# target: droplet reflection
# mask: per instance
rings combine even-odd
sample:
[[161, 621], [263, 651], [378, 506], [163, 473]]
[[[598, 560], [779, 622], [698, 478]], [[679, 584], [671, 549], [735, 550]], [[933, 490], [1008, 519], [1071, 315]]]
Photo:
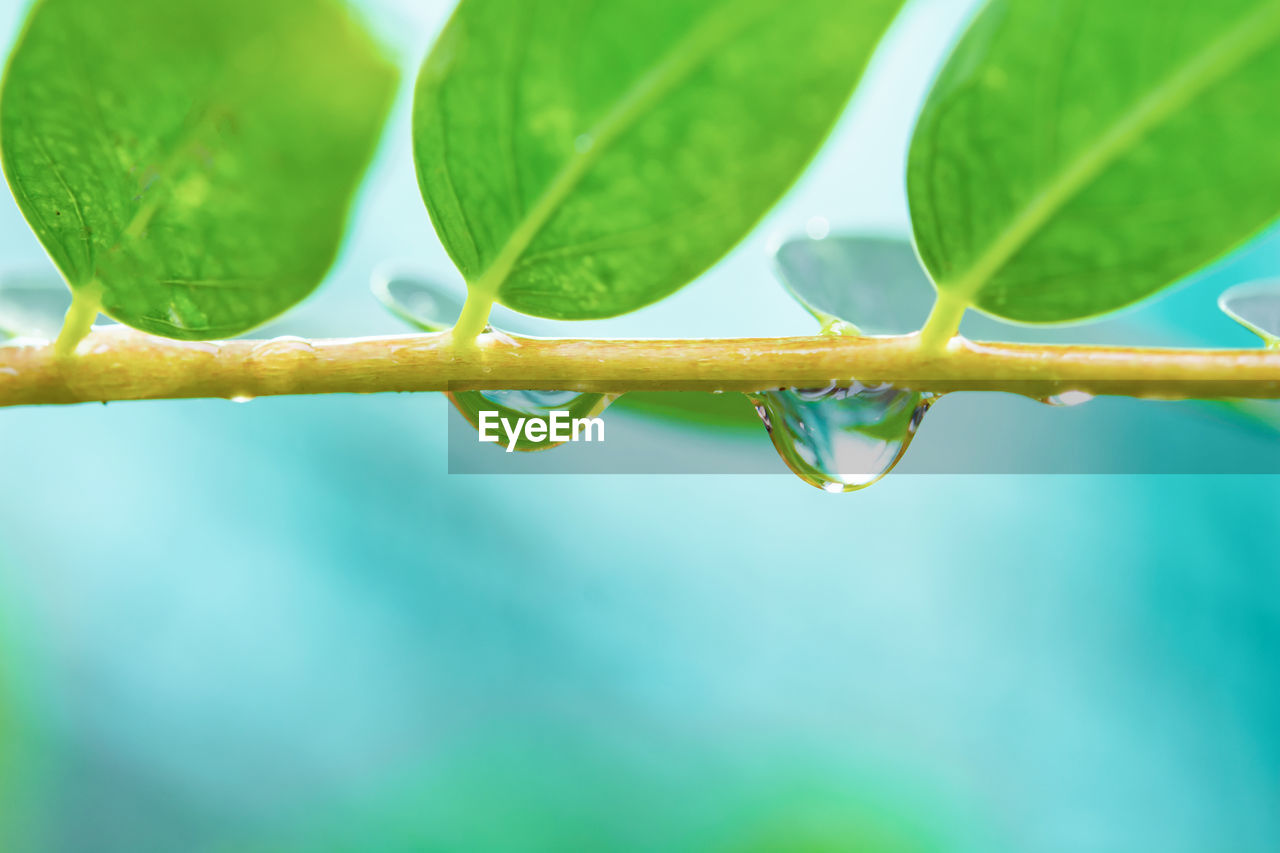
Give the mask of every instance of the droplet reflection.
[[780, 456], [793, 471], [805, 481], [828, 492], [845, 492], [866, 488], [884, 477], [902, 458], [924, 416], [938, 395], [899, 388], [891, 385], [869, 386], [854, 382], [846, 386], [834, 383], [822, 389], [782, 389], [749, 394]]

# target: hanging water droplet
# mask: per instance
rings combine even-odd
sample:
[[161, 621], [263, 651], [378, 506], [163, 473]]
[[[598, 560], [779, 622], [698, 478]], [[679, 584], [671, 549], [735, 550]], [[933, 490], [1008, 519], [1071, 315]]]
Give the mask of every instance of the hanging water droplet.
[[[512, 423], [522, 418], [546, 422], [548, 426], [544, 434], [551, 435], [550, 417], [552, 412], [567, 412], [569, 419], [584, 419], [598, 417], [619, 395], [567, 391], [487, 390], [451, 392], [447, 395], [455, 407], [473, 427], [479, 428], [480, 412], [497, 411], [498, 417]], [[563, 441], [529, 441], [522, 435], [516, 442], [515, 449], [521, 451], [539, 451], [562, 445]]]
[[244, 395], [236, 395], [229, 398], [231, 402], [241, 404], [253, 401], [254, 397], [246, 394]]
[[803, 480], [828, 492], [846, 492], [868, 487], [886, 475], [902, 458], [924, 416], [938, 395], [902, 389], [891, 385], [866, 386], [857, 382], [844, 386], [834, 382], [821, 389], [782, 389], [749, 394], [781, 458]]
[[1058, 407], [1068, 407], [1080, 405], [1094, 399], [1094, 395], [1090, 393], [1076, 390], [1068, 390], [1046, 397], [1041, 400], [1045, 404]]

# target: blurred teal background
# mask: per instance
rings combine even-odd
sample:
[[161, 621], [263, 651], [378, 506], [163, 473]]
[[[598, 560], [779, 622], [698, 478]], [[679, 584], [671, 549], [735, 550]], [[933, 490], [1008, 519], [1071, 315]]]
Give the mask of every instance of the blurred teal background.
[[[828, 496], [787, 477], [446, 476], [444, 400], [438, 395], [149, 403], [0, 411], [0, 848], [16, 850], [651, 850], [1268, 851], [1280, 848], [1279, 573], [1275, 477], [897, 476], [856, 495]], [[693, 288], [626, 318], [578, 325], [576, 332], [624, 335], [764, 335], [809, 332], [812, 323], [771, 279], [768, 247], [821, 215], [836, 229], [906, 233], [901, 164], [913, 117], [931, 74], [972, 3], [918, 0], [895, 27], [848, 116], [814, 168], [756, 235]], [[369, 17], [405, 60], [405, 95], [364, 195], [345, 254], [324, 289], [265, 334], [367, 334], [401, 329], [367, 294], [369, 271], [391, 258], [449, 271], [412, 179], [406, 111], [412, 70], [449, 9], [440, 1], [367, 0]], [[1190, 343], [1250, 344], [1248, 336], [1211, 308], [1218, 291], [1241, 279], [1276, 273], [1280, 241], [1271, 238], [1169, 298], [1131, 313], [1133, 323]], [[43, 269], [47, 261], [10, 200], [0, 203], [0, 256], [6, 269]], [[0, 15], [10, 39], [23, 4], [3, 0]], [[919, 438], [947, 434], [945, 400]], [[724, 452], [771, 453], [765, 436]]]

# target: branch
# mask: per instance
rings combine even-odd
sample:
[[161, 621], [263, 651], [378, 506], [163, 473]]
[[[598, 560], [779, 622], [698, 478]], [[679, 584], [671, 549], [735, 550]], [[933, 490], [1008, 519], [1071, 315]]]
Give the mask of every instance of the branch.
[[1188, 350], [974, 343], [956, 337], [936, 353], [923, 350], [917, 335], [878, 338], [826, 336], [767, 339], [633, 340], [528, 339], [486, 334], [468, 346], [455, 346], [449, 333], [308, 341], [288, 337], [269, 341], [183, 342], [153, 337], [119, 327], [95, 329], [70, 356], [59, 356], [49, 342], [14, 342], [0, 347], [0, 406], [186, 398], [241, 398], [296, 394], [402, 392], [478, 389], [525, 389], [623, 392], [629, 390], [756, 390], [786, 386], [821, 387], [834, 380], [887, 381], [926, 391], [993, 390], [1043, 397], [1068, 391], [1159, 398], [1280, 398], [1280, 350]]

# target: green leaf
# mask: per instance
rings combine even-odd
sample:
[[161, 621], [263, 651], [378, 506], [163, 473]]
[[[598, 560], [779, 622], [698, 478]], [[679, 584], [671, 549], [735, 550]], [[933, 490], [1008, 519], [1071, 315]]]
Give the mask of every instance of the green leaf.
[[1218, 305], [1223, 312], [1246, 328], [1258, 335], [1268, 347], [1280, 347], [1280, 279], [1251, 282], [1233, 286], [1219, 296]]
[[1127, 305], [1160, 290], [1249, 239], [1280, 214], [1280, 159], [1274, 154], [1280, 134], [1280, 1], [1230, 0], [1178, 4], [1175, 12], [1158, 0], [994, 0], [985, 7], [941, 73], [919, 121], [909, 154], [908, 191], [918, 250], [943, 297], [1014, 321], [1051, 322], [1085, 318]]
[[42, 0], [36, 3], [8, 66], [0, 106], [3, 167], [19, 206], [74, 291], [100, 292], [104, 313], [135, 328], [174, 338], [205, 339], [242, 333], [291, 307], [315, 288], [335, 258], [353, 194], [372, 154], [396, 86], [397, 73], [339, 0], [197, 0]]
[[0, 273], [0, 339], [15, 337], [51, 339], [56, 336], [71, 303], [70, 295], [65, 285], [51, 268], [46, 274]]
[[451, 327], [463, 308], [463, 300], [443, 284], [426, 276], [385, 266], [376, 271], [371, 281], [371, 292], [395, 316], [424, 332], [433, 333], [445, 331]]
[[799, 175], [833, 125], [900, 0], [463, 0], [421, 70], [414, 109], [415, 150], [420, 185], [437, 232], [479, 302], [497, 300], [519, 311], [559, 319], [599, 318], [625, 313], [662, 298], [697, 277], [745, 235]]
[[[375, 269], [371, 281], [371, 292], [391, 313], [420, 330], [433, 333], [448, 330], [454, 325], [463, 308], [466, 291], [464, 283], [450, 281], [454, 276], [441, 277], [430, 272], [392, 262], [384, 264]], [[555, 323], [530, 317], [499, 307], [489, 316], [492, 327], [513, 335], [555, 337], [563, 328]]]
[[849, 234], [833, 235], [820, 239], [800, 238], [787, 241], [775, 253], [775, 269], [784, 286], [795, 299], [824, 324], [836, 319], [855, 325], [862, 333], [873, 335], [907, 334], [918, 329], [927, 317], [934, 298], [933, 288], [908, 240], [893, 237]]

